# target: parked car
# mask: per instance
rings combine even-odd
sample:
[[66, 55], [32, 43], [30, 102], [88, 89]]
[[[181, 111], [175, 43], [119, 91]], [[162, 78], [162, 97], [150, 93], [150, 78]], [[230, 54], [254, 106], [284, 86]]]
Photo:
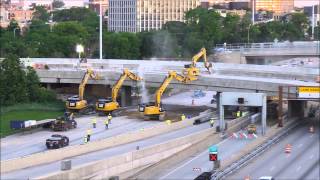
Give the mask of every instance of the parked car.
[[69, 138], [66, 136], [61, 135], [57, 134], [52, 135], [50, 138], [49, 137], [46, 141], [46, 147], [49, 149], [56, 149], [64, 147], [69, 145]]

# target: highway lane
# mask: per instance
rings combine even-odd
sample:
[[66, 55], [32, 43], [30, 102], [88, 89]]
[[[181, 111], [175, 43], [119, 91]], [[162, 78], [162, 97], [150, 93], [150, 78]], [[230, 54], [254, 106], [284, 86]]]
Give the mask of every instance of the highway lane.
[[[146, 139], [132, 143], [126, 144], [111, 148], [82, 155], [70, 158], [72, 161], [72, 166], [75, 167], [87, 163], [92, 162], [128, 152], [136, 149], [137, 145], [142, 149], [146, 147], [161, 143], [176, 138], [184, 136], [204, 130], [210, 128], [208, 123], [203, 124], [189, 127], [168, 133]], [[60, 170], [61, 161], [50, 163], [23, 169], [7, 173], [1, 175], [3, 179], [25, 179], [38, 177], [50, 173], [55, 172]]]
[[[84, 117], [76, 118], [77, 124], [78, 122], [78, 127], [65, 132], [56, 132], [49, 130], [38, 130], [30, 134], [18, 134], [9, 136], [1, 139], [1, 160], [5, 160], [33, 154], [38, 152], [42, 152], [47, 150], [45, 144], [45, 140], [53, 134], [60, 134], [68, 136], [70, 140], [70, 145], [74, 145], [83, 143], [83, 138], [88, 128], [92, 128], [91, 119], [92, 121], [93, 116], [88, 116]], [[115, 117], [113, 118], [108, 130], [105, 130], [104, 122], [102, 121], [107, 117], [97, 117], [97, 128], [92, 129], [93, 133], [91, 139], [92, 141], [106, 138], [125, 133], [132, 131], [136, 131], [142, 128], [147, 128], [155, 125], [161, 122], [156, 121], [144, 121], [136, 119], [129, 119], [125, 117]]]
[[[209, 155], [208, 150], [206, 150], [194, 155], [182, 162], [176, 165], [176, 168], [168, 170], [168, 168], [165, 172], [161, 172], [159, 175], [159, 179], [193, 179], [200, 175], [203, 172], [207, 171], [211, 171], [213, 166], [213, 163], [209, 161]], [[230, 159], [237, 154], [237, 152], [246, 147], [246, 145], [255, 140], [253, 139], [233, 139], [229, 137], [229, 138], [224, 140], [217, 144], [218, 146], [218, 153], [219, 159], [223, 160], [222, 161]]]
[[[262, 176], [272, 176], [276, 179], [298, 179], [315, 180], [319, 179], [319, 161], [319, 128], [316, 128], [316, 133], [314, 134], [309, 133], [308, 130], [309, 125], [301, 125], [301, 126], [293, 130], [290, 134], [268, 150], [263, 154], [238, 171], [231, 175], [225, 179], [236, 179], [243, 178], [249, 175], [252, 179], [256, 179]], [[291, 153], [287, 154], [285, 152], [285, 148], [286, 144], [291, 144], [292, 148]]]

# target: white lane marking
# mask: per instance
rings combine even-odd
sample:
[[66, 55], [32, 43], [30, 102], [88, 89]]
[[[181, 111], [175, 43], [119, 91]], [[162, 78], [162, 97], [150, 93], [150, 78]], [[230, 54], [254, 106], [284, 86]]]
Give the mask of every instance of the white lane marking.
[[311, 159], [315, 156], [313, 154], [308, 157]]
[[299, 171], [301, 168], [301, 166], [298, 166], [296, 170]]
[[270, 171], [273, 171], [275, 167], [276, 166], [272, 166], [270, 169]]
[[298, 148], [301, 148], [303, 144], [301, 142], [298, 146]]
[[[209, 152], [205, 151], [200, 154], [191, 159], [183, 164], [179, 166], [172, 171], [167, 174], [164, 176], [159, 179], [164, 179], [169, 176], [175, 172], [179, 169], [185, 166], [197, 158], [201, 156], [206, 153], [207, 153]], [[228, 140], [230, 139], [228, 138], [222, 141], [215, 145], [218, 145], [223, 143], [227, 141]]]

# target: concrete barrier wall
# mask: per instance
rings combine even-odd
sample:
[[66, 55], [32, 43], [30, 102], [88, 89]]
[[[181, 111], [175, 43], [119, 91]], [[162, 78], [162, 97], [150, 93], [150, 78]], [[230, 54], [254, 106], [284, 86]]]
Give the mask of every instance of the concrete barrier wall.
[[[140, 167], [149, 166], [167, 158], [179, 152], [196, 144], [209, 137], [215, 139], [220, 139], [220, 135], [215, 133], [214, 129], [210, 128], [197, 133], [192, 134], [184, 137], [179, 138], [160, 144], [156, 145], [143, 149], [135, 151], [130, 152], [93, 163], [89, 163], [75, 168], [69, 171], [58, 172], [37, 178], [35, 179], [45, 179], [49, 180], [54, 179], [77, 179], [88, 178], [101, 179], [110, 176], [118, 175], [127, 171]], [[232, 121], [229, 131], [236, 131], [241, 128], [240, 124], [244, 123], [250, 120], [249, 115]]]
[[29, 167], [61, 160], [69, 157], [76, 156], [94, 151], [96, 151], [131, 142], [140, 140], [161, 134], [190, 126], [192, 126], [194, 120], [201, 118], [207, 114], [203, 114], [203, 115], [182, 121], [177, 122], [170, 125], [164, 123], [142, 130], [119, 135], [109, 138], [101, 140], [91, 142], [87, 144], [83, 145], [76, 145], [67, 147], [60, 149], [42, 152], [19, 158], [1, 161], [1, 173], [3, 173]]
[[99, 179], [110, 176], [117, 175], [126, 171], [143, 166], [150, 165], [158, 162], [164, 159], [197, 143], [203, 139], [214, 134], [212, 129], [207, 129], [207, 130], [176, 139], [160, 144], [156, 145], [143, 149], [135, 151], [130, 152], [93, 163], [89, 163], [75, 168], [69, 171], [58, 172], [37, 178], [35, 179], [79, 179], [91, 177], [95, 176], [95, 178]]

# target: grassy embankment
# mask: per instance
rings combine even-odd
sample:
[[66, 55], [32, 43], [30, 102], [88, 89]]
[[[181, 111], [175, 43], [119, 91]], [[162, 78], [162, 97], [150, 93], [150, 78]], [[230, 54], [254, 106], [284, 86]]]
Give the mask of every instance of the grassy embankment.
[[14, 130], [10, 129], [10, 121], [13, 120], [39, 120], [55, 118], [59, 116], [63, 115], [64, 109], [64, 103], [62, 102], [55, 102], [53, 103], [35, 103], [19, 104], [2, 108], [0, 114], [1, 125], [0, 127], [1, 131], [0, 133], [0, 137], [2, 137], [15, 133], [20, 131], [18, 130]]

